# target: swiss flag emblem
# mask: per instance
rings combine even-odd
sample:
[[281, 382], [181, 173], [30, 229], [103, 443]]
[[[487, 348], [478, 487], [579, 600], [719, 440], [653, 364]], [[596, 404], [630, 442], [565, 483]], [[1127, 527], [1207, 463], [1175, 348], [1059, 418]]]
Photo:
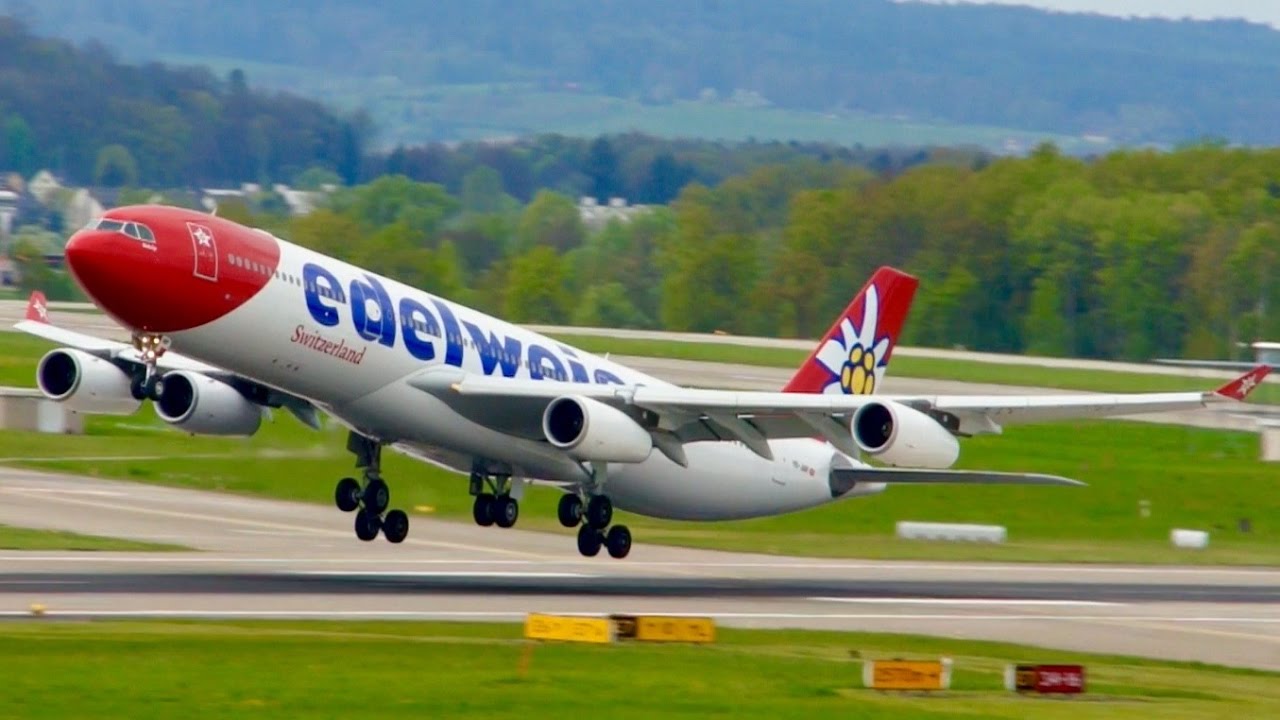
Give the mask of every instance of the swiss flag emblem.
[[218, 258], [215, 238], [211, 230], [204, 225], [188, 222], [187, 227], [193, 243], [195, 263], [193, 273], [197, 277], [213, 281], [217, 281]]

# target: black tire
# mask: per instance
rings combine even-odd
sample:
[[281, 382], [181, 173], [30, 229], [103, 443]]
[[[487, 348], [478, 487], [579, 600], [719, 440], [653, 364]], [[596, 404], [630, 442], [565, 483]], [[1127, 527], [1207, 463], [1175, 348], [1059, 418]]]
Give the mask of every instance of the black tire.
[[484, 527], [492, 526], [494, 523], [493, 507], [494, 495], [483, 493], [476, 496], [473, 506], [473, 518], [477, 525]]
[[513, 498], [505, 495], [496, 497], [493, 502], [492, 513], [495, 523], [502, 528], [509, 528], [514, 526], [518, 519], [519, 513], [518, 502]]
[[403, 542], [407, 538], [409, 527], [409, 518], [405, 512], [397, 509], [388, 512], [382, 522], [382, 531], [385, 538], [391, 543], [396, 544]]
[[147, 392], [144, 390], [142, 377], [138, 376], [131, 379], [130, 388], [131, 396], [136, 400], [141, 401], [147, 399]]
[[580, 497], [575, 494], [567, 494], [560, 498], [558, 509], [558, 515], [559, 521], [564, 527], [569, 528], [576, 527], [581, 524], [583, 516], [583, 504]]
[[364, 489], [362, 499], [365, 510], [377, 515], [383, 513], [389, 505], [389, 486], [379, 478], [374, 478], [369, 480]]
[[584, 524], [579, 530], [577, 538], [577, 542], [579, 553], [586, 557], [594, 557], [600, 552], [604, 538], [603, 534], [597, 529]]
[[599, 530], [603, 530], [612, 522], [613, 510], [612, 504], [608, 497], [603, 495], [598, 495], [592, 497], [589, 501], [586, 510], [586, 519], [588, 525]]
[[348, 477], [340, 480], [335, 489], [335, 503], [340, 510], [344, 512], [351, 512], [355, 510], [359, 507], [361, 496], [361, 489], [359, 484], [355, 479]]
[[163, 393], [163, 382], [161, 376], [155, 374], [149, 382], [143, 384], [142, 389], [145, 397], [154, 402], [159, 402], [160, 398]]
[[362, 511], [356, 514], [354, 524], [356, 536], [361, 540], [366, 542], [374, 540], [377, 536], [381, 527], [381, 523], [378, 516], [367, 511]]
[[614, 525], [608, 532], [605, 538], [605, 542], [609, 555], [614, 558], [619, 559], [625, 558], [629, 554], [632, 544], [632, 537], [628, 528], [623, 525]]

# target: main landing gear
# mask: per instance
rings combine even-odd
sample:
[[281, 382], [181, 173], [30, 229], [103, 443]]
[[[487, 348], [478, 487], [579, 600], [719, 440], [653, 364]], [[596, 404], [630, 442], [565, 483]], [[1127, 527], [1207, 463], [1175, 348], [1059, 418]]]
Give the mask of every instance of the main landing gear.
[[390, 543], [401, 543], [407, 538], [409, 524], [408, 516], [404, 511], [396, 509], [388, 510], [390, 496], [388, 484], [380, 478], [381, 443], [351, 431], [348, 438], [348, 449], [356, 455], [358, 468], [363, 469], [363, 484], [348, 476], [339, 481], [335, 489], [335, 503], [342, 512], [355, 512], [354, 528], [356, 536], [363, 541], [373, 541], [380, 531]]
[[572, 528], [580, 525], [577, 540], [579, 552], [585, 557], [595, 557], [603, 546], [613, 558], [621, 559], [629, 554], [632, 543], [631, 531], [624, 525], [609, 526], [613, 515], [612, 501], [605, 495], [591, 495], [585, 504], [579, 494], [566, 494], [560, 500], [558, 508], [558, 519], [564, 527]]
[[473, 518], [477, 525], [484, 527], [496, 525], [502, 528], [512, 528], [519, 518], [519, 502], [511, 493], [513, 487], [512, 478], [508, 475], [495, 475], [476, 470], [471, 473], [470, 480], [471, 493], [475, 499], [473, 505]]

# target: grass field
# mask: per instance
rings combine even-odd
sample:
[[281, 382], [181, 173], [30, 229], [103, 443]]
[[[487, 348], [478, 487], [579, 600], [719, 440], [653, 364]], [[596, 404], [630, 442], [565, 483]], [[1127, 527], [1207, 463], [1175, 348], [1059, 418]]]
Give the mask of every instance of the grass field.
[[[45, 718], [82, 717], [215, 718], [408, 717], [561, 718], [579, 715], [615, 718], [693, 717], [754, 718], [1022, 718], [1069, 719], [1280, 717], [1280, 675], [1212, 666], [1066, 653], [1005, 644], [862, 633], [720, 630], [714, 646], [540, 644], [527, 649], [518, 625], [378, 622], [62, 622], [43, 620], [0, 625], [0, 671], [6, 679], [0, 698], [0, 717]], [[861, 658], [953, 659], [952, 690], [933, 694], [876, 692], [861, 688]], [[1088, 674], [1087, 695], [1069, 701], [1018, 696], [1002, 689], [1002, 671], [1008, 662], [1082, 662]]]
[[[760, 552], [847, 557], [982, 559], [1006, 561], [1051, 561], [1273, 564], [1280, 561], [1280, 474], [1257, 460], [1257, 435], [1121, 422], [1092, 422], [1008, 428], [1005, 434], [962, 440], [961, 467], [1061, 474], [1091, 483], [1089, 488], [898, 486], [879, 496], [848, 501], [805, 512], [751, 521], [712, 523], [667, 522], [620, 514], [640, 541]], [[187, 437], [158, 421], [149, 405], [132, 418], [90, 417], [85, 436], [64, 436], [16, 432], [0, 432], [0, 463], [35, 468], [329, 504], [334, 481], [352, 472], [352, 459], [344, 450], [344, 432], [334, 423], [316, 433], [280, 411], [254, 438]], [[393, 505], [415, 514], [466, 520], [471, 510], [465, 479], [389, 452], [383, 473], [391, 480]], [[897, 520], [990, 523], [1008, 527], [1009, 542], [996, 546], [902, 541], [893, 536]], [[25, 375], [29, 384], [34, 360], [47, 345], [22, 336], [6, 335], [0, 358], [0, 379]], [[532, 489], [522, 505], [521, 526], [564, 533], [567, 548], [573, 539], [555, 520], [556, 491]], [[1210, 547], [1203, 551], [1174, 550], [1167, 539], [1174, 527], [1211, 531]], [[1138, 511], [1146, 500], [1149, 517]]]
[[92, 536], [66, 532], [42, 530], [8, 526], [0, 524], [0, 550], [83, 551], [152, 551], [183, 550], [181, 546], [141, 542], [123, 539]]

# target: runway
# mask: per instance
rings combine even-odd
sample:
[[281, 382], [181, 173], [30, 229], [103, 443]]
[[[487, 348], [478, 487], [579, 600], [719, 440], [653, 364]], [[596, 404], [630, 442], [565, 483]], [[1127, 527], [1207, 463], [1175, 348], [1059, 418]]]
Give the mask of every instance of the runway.
[[0, 523], [181, 544], [197, 551], [162, 553], [86, 553], [0, 552], [0, 615], [26, 616], [32, 603], [41, 603], [51, 617], [254, 617], [519, 620], [529, 611], [594, 614], [635, 613], [713, 615], [722, 625], [904, 632], [1010, 641], [1047, 647], [1190, 660], [1280, 670], [1280, 569], [1084, 566], [822, 560], [730, 553], [647, 545], [640, 536], [628, 560], [578, 557], [570, 531], [547, 533], [487, 528], [414, 516], [410, 539], [400, 546], [358, 542], [351, 534], [349, 517], [327, 506], [253, 499], [215, 493], [6, 469], [0, 476]]

